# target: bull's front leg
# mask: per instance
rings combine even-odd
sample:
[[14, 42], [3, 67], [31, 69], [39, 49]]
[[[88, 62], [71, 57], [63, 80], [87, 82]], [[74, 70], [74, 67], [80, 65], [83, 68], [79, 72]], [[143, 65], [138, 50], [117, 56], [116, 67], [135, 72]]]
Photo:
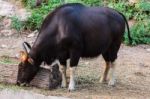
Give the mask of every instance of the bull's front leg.
[[62, 79], [61, 86], [62, 88], [66, 88], [67, 86], [67, 82], [66, 78], [67, 80], [66, 75], [66, 66], [64, 65], [60, 65], [59, 68], [62, 75]]
[[76, 76], [76, 68], [80, 58], [80, 54], [79, 50], [71, 50], [70, 53], [70, 80], [68, 90], [70, 91], [74, 91], [75, 89], [75, 88], [76, 82], [75, 84]]
[[76, 78], [75, 77], [76, 67], [70, 67], [70, 79], [69, 86], [68, 90], [70, 91], [74, 91], [75, 89], [75, 80]]

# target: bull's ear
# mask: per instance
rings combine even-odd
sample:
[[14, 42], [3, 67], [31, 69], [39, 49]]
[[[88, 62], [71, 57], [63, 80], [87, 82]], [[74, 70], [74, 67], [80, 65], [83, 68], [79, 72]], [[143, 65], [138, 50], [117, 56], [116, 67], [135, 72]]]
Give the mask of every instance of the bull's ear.
[[21, 62], [25, 62], [27, 60], [28, 56], [28, 54], [24, 51], [20, 51], [20, 58]]
[[32, 58], [28, 58], [28, 62], [32, 64], [33, 66], [34, 62]]

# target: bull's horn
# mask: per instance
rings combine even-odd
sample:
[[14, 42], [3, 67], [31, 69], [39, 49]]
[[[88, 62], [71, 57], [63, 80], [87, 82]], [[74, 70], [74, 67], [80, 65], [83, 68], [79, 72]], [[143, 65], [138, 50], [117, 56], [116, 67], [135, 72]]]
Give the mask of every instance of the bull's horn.
[[26, 42], [22, 42], [24, 43], [22, 44], [24, 49], [28, 54], [31, 48], [30, 44]]

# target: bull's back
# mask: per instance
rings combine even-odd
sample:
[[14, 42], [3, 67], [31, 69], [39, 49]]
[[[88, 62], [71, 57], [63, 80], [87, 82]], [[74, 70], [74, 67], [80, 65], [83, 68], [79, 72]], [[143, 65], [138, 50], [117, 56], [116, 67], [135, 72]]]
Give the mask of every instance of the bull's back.
[[97, 56], [102, 53], [106, 51], [112, 43], [116, 42], [115, 39], [121, 39], [124, 32], [125, 24], [123, 19], [122, 16], [115, 11], [111, 9], [107, 8], [88, 8], [82, 11], [84, 12], [80, 15], [80, 17], [81, 19], [79, 23], [80, 23], [81, 31], [83, 37], [82, 38], [83, 47], [83, 51], [82, 53], [83, 57], [93, 57]]

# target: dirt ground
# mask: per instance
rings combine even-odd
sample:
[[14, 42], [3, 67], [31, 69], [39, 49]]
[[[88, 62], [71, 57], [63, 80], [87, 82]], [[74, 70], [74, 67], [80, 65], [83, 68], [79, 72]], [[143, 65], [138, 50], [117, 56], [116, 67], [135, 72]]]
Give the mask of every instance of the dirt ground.
[[[101, 56], [93, 59], [81, 59], [78, 67], [77, 74], [77, 87], [76, 91], [72, 92], [68, 92], [68, 90], [66, 89], [59, 88], [54, 90], [50, 90], [32, 87], [20, 87], [13, 85], [8, 84], [0, 83], [0, 93], [2, 89], [6, 89], [21, 90], [25, 90], [29, 91], [46, 95], [57, 96], [61, 96], [68, 97], [74, 99], [150, 99], [150, 45], [140, 45], [132, 47], [126, 46], [123, 43], [118, 54], [118, 58], [116, 61], [117, 64], [116, 69], [117, 83], [115, 87], [111, 87], [106, 84], [100, 84], [99, 81], [100, 76], [101, 76], [104, 69], [104, 61], [102, 57]], [[9, 72], [8, 68], [10, 64], [11, 65], [18, 64], [18, 61], [9, 59], [8, 57], [14, 57], [18, 56], [19, 51], [22, 50], [22, 43], [23, 41], [27, 41], [32, 44], [35, 39], [34, 35], [31, 35], [27, 37], [24, 34], [21, 38], [18, 34], [13, 34], [13, 32], [16, 32], [8, 28], [9, 20], [6, 18], [4, 22], [0, 22], [0, 74], [1, 74], [9, 74], [5, 76], [7, 80], [10, 74], [14, 75], [16, 73], [12, 72]], [[18, 11], [8, 11], [8, 14], [18, 12], [20, 16], [21, 15], [26, 16], [26, 14], [19, 13], [25, 11], [19, 8], [21, 7], [16, 7], [18, 8], [14, 9]], [[2, 10], [1, 13], [4, 14], [7, 12], [5, 7], [5, 11]], [[8, 10], [12, 7], [8, 5]], [[13, 70], [17, 68], [12, 67], [12, 71]], [[10, 83], [11, 81], [14, 78], [10, 78]], [[7, 0], [10, 1], [16, 1], [14, 0]], [[6, 32], [11, 32], [9, 33], [4, 33]], [[0, 75], [0, 80], [2, 79]], [[19, 3], [16, 4], [19, 5]], [[1, 31], [4, 30], [6, 31]]]
[[[67, 89], [63, 89], [59, 88], [54, 90], [49, 91], [49, 90], [32, 87], [27, 88], [23, 87], [22, 89], [23, 89], [46, 95], [63, 96], [75, 99], [109, 99], [107, 98], [116, 99], [122, 99], [126, 98], [135, 99], [149, 99], [150, 97], [150, 53], [149, 48], [150, 50], [150, 45], [140, 45], [132, 47], [123, 45], [122, 43], [120, 50], [118, 54], [118, 58], [116, 61], [117, 64], [116, 69], [117, 83], [115, 87], [111, 87], [106, 84], [100, 84], [99, 81], [100, 76], [101, 76], [104, 69], [104, 61], [102, 57], [100, 56], [96, 58], [92, 59], [81, 59], [78, 67], [77, 74], [77, 87], [76, 91], [72, 92], [68, 92]], [[31, 43], [35, 40], [35, 37], [28, 38], [24, 35], [22, 39], [20, 36], [14, 35], [15, 36], [4, 37], [0, 37], [0, 55], [1, 57], [0, 62], [1, 68], [5, 68], [6, 64], [7, 64], [3, 59], [3, 57], [15, 57], [19, 54], [17, 54], [22, 48], [21, 43], [22, 45], [23, 40], [27, 41]], [[7, 62], [10, 64], [16, 64], [19, 62]], [[2, 71], [0, 72], [4, 72], [6, 71]], [[6, 87], [8, 86], [10, 85], [6, 85]]]

